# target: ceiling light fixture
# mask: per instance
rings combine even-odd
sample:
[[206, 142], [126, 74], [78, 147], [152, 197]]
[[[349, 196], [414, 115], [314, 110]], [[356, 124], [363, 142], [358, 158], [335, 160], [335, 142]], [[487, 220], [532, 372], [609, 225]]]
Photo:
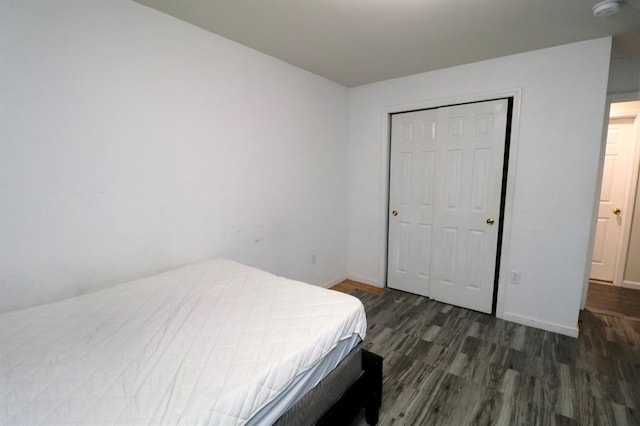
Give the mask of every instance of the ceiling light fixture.
[[595, 4], [592, 9], [594, 17], [604, 17], [609, 16], [616, 13], [620, 10], [621, 4], [621, 0], [602, 0]]

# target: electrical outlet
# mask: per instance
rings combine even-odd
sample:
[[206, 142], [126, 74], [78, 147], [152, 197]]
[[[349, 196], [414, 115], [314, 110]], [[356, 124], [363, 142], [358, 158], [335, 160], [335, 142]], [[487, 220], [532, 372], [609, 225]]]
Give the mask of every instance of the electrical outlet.
[[521, 273], [518, 271], [511, 271], [510, 274], [510, 279], [511, 283], [518, 284], [520, 283]]

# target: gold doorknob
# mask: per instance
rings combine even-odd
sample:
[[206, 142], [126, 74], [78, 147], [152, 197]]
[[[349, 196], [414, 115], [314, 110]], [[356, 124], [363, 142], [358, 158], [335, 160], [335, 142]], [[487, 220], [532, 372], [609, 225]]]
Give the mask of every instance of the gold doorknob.
[[393, 216], [397, 216], [398, 215], [398, 211], [397, 210], [393, 210], [392, 213]]
[[494, 219], [490, 218], [489, 217], [486, 221], [487, 224], [492, 225], [495, 223]]
[[619, 215], [621, 213], [621, 209], [617, 208], [614, 208], [613, 211], [614, 214]]

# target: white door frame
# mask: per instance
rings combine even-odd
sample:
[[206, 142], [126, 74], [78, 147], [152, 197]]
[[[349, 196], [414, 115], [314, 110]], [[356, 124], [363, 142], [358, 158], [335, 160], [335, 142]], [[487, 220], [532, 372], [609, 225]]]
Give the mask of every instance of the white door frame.
[[507, 281], [510, 249], [509, 251], [512, 218], [513, 214], [513, 205], [519, 126], [522, 92], [522, 88], [515, 88], [502, 91], [481, 92], [462, 96], [418, 101], [408, 104], [386, 106], [381, 110], [382, 138], [388, 142], [383, 146], [381, 154], [382, 181], [381, 183], [383, 198], [379, 215], [380, 232], [379, 239], [380, 254], [379, 273], [386, 287], [388, 252], [389, 191], [390, 187], [389, 175], [390, 171], [389, 163], [390, 155], [390, 114], [400, 113], [449, 105], [484, 101], [502, 98], [513, 98], [513, 109], [511, 119], [511, 127], [506, 191], [503, 221], [502, 246], [500, 260], [499, 278], [497, 285], [498, 294], [495, 308], [497, 317], [502, 319], [504, 311], [504, 302], [507, 289]]
[[[604, 167], [604, 159], [606, 151], [606, 145], [611, 106], [611, 103], [631, 101], [640, 101], [640, 91], [635, 91], [607, 95], [603, 120], [603, 128], [601, 138], [601, 145], [598, 175], [596, 183], [596, 190], [601, 189]], [[585, 276], [583, 284], [583, 288], [581, 304], [581, 310], [585, 310], [589, 284], [591, 265], [591, 260], [593, 257], [593, 250], [600, 198], [599, 194], [595, 197], [592, 215], [592, 221], [587, 252], [587, 258]], [[635, 154], [635, 160], [632, 171], [638, 176], [638, 157], [640, 154], [640, 141], [636, 141]], [[624, 262], [626, 262], [626, 256], [628, 248], [628, 234], [625, 227], [624, 231], [626, 240], [624, 253]], [[620, 267], [620, 271], [616, 270], [614, 278], [618, 282], [622, 282], [622, 278], [618, 278], [618, 273], [624, 274], [624, 264]], [[632, 183], [634, 190], [636, 187], [636, 180]], [[623, 258], [623, 254], [621, 251], [619, 258]], [[627, 221], [629, 226], [631, 221]]]

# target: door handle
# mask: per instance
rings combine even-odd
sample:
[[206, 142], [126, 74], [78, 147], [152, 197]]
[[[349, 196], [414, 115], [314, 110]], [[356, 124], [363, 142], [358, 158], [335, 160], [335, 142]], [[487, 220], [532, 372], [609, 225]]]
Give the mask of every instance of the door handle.
[[398, 215], [398, 211], [397, 210], [393, 210], [392, 213], [393, 216], [397, 216]]
[[614, 207], [613, 212], [615, 215], [619, 215], [621, 213], [621, 209], [617, 208], [615, 208]]
[[490, 218], [489, 217], [486, 221], [487, 224], [489, 225], [493, 225], [495, 223], [494, 219]]

